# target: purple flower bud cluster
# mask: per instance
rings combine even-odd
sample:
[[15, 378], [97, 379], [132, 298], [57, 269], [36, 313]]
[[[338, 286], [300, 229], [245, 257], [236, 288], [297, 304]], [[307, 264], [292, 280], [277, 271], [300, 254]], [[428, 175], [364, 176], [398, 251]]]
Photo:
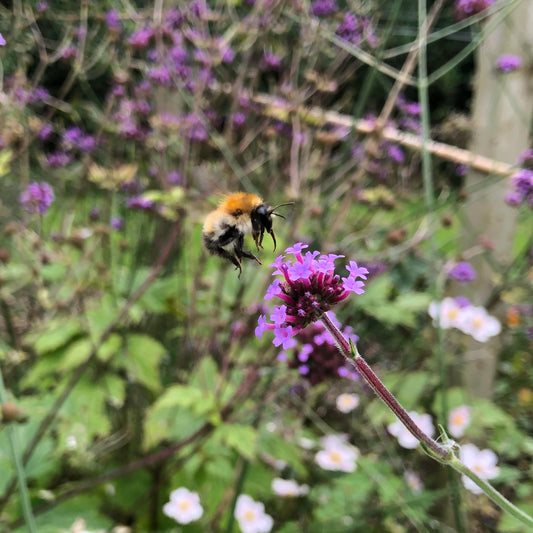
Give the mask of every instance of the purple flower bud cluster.
[[282, 346], [285, 351], [297, 345], [294, 336], [310, 324], [319, 320], [322, 315], [344, 299], [352, 292], [358, 294], [364, 293], [364, 282], [356, 278], [366, 279], [367, 269], [359, 266], [352, 260], [346, 268], [349, 274], [342, 278], [334, 272], [334, 260], [344, 257], [336, 254], [321, 255], [318, 251], [302, 253], [308, 246], [297, 242], [294, 246], [287, 248], [286, 253], [295, 256], [295, 261], [284, 260], [285, 256], [279, 256], [271, 266], [275, 268], [274, 275], [278, 276], [268, 288], [264, 299], [280, 298], [284, 304], [275, 306], [270, 317], [271, 323], [267, 322], [266, 316], [260, 315], [255, 333], [260, 338], [265, 330], [274, 330], [274, 346]]
[[[298, 335], [298, 344], [289, 350], [281, 352], [277, 359], [282, 361], [286, 360], [288, 367], [297, 370], [300, 376], [312, 385], [317, 385], [327, 380], [341, 377], [354, 380], [358, 379], [358, 375], [351, 365], [347, 365], [345, 358], [340, 354], [333, 339], [321, 323], [319, 322], [310, 325]], [[342, 332], [346, 338], [350, 338], [354, 343], [358, 341], [358, 336], [353, 334], [350, 327], [345, 327]], [[328, 313], [330, 319], [338, 328], [342, 327], [332, 311]]]
[[33, 213], [37, 212], [42, 215], [44, 215], [54, 200], [55, 196], [52, 188], [47, 182], [33, 182], [23, 191], [20, 197], [20, 202], [26, 211]]

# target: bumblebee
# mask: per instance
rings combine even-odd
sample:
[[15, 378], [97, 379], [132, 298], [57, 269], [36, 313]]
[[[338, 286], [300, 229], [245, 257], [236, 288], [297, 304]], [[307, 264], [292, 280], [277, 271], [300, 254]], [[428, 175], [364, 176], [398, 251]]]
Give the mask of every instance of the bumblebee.
[[276, 248], [276, 240], [272, 226], [272, 215], [286, 218], [274, 211], [279, 207], [292, 204], [293, 202], [281, 204], [275, 207], [271, 207], [264, 202], [262, 198], [255, 194], [242, 192], [237, 192], [224, 197], [218, 207], [206, 216], [202, 232], [204, 244], [211, 254], [220, 256], [230, 261], [239, 271], [239, 279], [242, 272], [241, 259], [245, 258], [253, 260], [260, 264], [260, 260], [251, 252], [244, 250], [244, 236], [251, 234], [255, 242], [257, 249], [263, 248], [262, 243], [265, 231], [271, 235], [274, 245], [274, 252]]

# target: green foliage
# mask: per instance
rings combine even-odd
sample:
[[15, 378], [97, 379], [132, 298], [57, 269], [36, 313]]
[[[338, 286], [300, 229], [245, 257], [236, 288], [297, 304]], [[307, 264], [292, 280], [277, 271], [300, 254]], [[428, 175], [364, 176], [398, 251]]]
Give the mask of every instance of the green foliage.
[[365, 293], [365, 298], [358, 300], [357, 304], [360, 309], [367, 314], [375, 318], [380, 322], [388, 326], [403, 326], [415, 328], [417, 319], [419, 313], [426, 310], [431, 299], [430, 295], [426, 293], [412, 293], [393, 295], [395, 291], [396, 287], [391, 278], [387, 275], [383, 275], [371, 283]]

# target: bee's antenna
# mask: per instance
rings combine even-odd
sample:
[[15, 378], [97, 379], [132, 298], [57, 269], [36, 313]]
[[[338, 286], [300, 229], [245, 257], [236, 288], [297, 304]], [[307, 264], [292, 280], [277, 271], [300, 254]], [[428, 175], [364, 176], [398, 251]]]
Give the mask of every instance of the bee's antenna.
[[269, 209], [267, 213], [270, 215], [273, 214], [282, 218], [286, 218], [284, 216], [274, 212], [274, 211], [280, 207], [285, 206], [292, 205], [295, 203], [293, 202], [289, 202], [287, 203], [283, 203], [278, 205], [274, 207]]

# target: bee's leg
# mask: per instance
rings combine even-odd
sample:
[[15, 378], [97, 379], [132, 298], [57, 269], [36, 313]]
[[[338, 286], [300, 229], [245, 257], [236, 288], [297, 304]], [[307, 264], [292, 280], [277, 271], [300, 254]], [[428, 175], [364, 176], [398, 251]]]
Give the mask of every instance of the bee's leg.
[[226, 259], [235, 265], [236, 269], [240, 270], [239, 274], [239, 278], [242, 271], [240, 257], [236, 254], [230, 252], [221, 246], [220, 245], [220, 238], [218, 242], [204, 236], [204, 242], [207, 249], [212, 255], [217, 255]]
[[243, 257], [254, 260], [260, 264], [261, 264], [260, 260], [254, 255], [250, 252], [244, 250], [243, 247], [244, 243], [244, 239], [241, 235], [235, 242], [234, 248], [235, 254], [239, 259]]

